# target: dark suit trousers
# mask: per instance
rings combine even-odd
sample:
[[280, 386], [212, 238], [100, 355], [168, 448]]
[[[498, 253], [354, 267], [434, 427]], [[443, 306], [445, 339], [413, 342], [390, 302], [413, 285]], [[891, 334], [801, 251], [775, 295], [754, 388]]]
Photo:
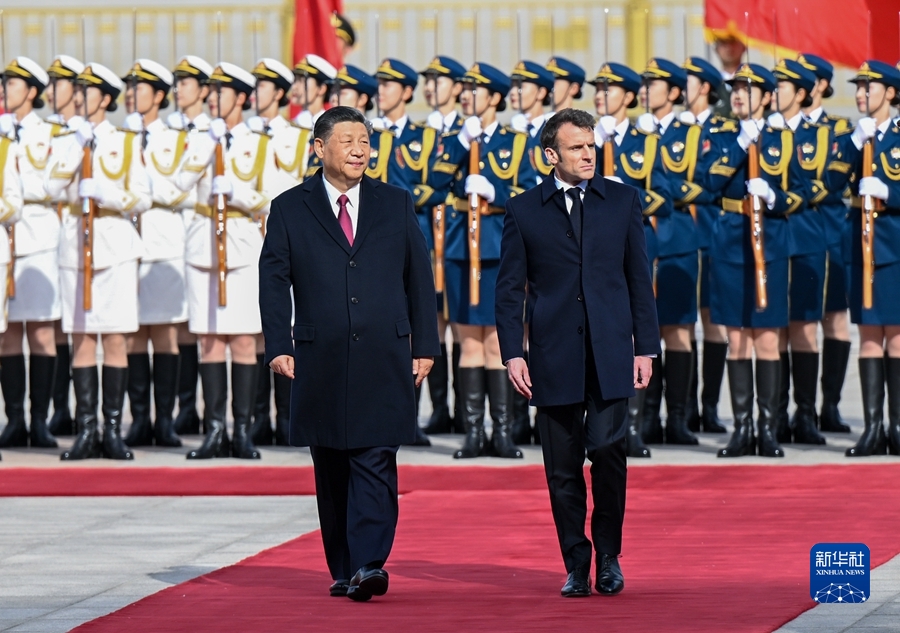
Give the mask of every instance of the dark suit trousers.
[[310, 447], [314, 468], [318, 511], [327, 564], [333, 579], [350, 579], [360, 567], [366, 565], [383, 566], [392, 548], [398, 518], [397, 457], [398, 446], [343, 450], [319, 447]]
[[584, 402], [567, 405], [538, 408], [536, 421], [539, 426], [545, 469], [550, 495], [551, 507], [567, 573], [592, 560], [592, 542], [584, 535], [587, 510], [587, 489], [583, 470], [585, 453], [591, 462], [591, 479], [594, 510], [591, 519], [593, 546], [599, 554], [618, 555], [621, 551], [626, 489], [626, 447], [625, 438], [627, 407], [627, 399], [607, 400], [602, 398], [592, 354], [588, 351], [586, 366], [586, 390]]

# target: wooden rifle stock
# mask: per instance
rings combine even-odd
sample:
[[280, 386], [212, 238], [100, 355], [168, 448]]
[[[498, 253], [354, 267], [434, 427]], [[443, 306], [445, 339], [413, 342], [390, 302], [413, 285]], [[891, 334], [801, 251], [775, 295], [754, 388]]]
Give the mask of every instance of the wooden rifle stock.
[[[470, 273], [469, 285], [470, 289], [470, 305], [477, 306], [480, 302], [480, 282], [481, 274], [480, 247], [481, 215], [485, 213], [487, 205], [486, 201], [476, 194], [470, 194], [469, 199], [469, 239]], [[480, 153], [479, 144], [473, 141], [470, 146], [469, 165], [469, 175], [480, 175]]]
[[10, 224], [8, 228], [8, 240], [10, 251], [10, 261], [8, 265], [7, 276], [7, 298], [15, 298], [16, 289], [14, 273], [15, 269], [15, 261], [16, 257], [15, 252], [15, 224]]
[[[863, 276], [862, 301], [864, 309], [871, 309], [873, 305], [874, 261], [874, 214], [879, 208], [878, 204], [880, 201], [870, 196], [863, 196], [861, 208], [861, 233], [863, 264]], [[873, 143], [870, 138], [863, 146], [862, 177], [871, 177], [873, 173], [873, 156], [874, 152]]]
[[[218, 303], [219, 307], [227, 306], [226, 285], [226, 236], [227, 207], [224, 194], [217, 194], [216, 199], [216, 236], [217, 258], [218, 288]], [[215, 164], [214, 169], [215, 176], [223, 176], [225, 171], [224, 160], [224, 150], [221, 142], [217, 142], [215, 150]]]
[[442, 292], [444, 288], [444, 258], [445, 236], [445, 204], [434, 205], [433, 212], [434, 256], [435, 257], [434, 270], [434, 280], [436, 292]]
[[[756, 287], [756, 306], [758, 312], [766, 309], [767, 305], [766, 267], [764, 254], [763, 217], [762, 202], [758, 196], [747, 195], [743, 200], [744, 212], [750, 219], [751, 228], [750, 237], [754, 260]], [[758, 142], [753, 142], [748, 149], [748, 167], [747, 171], [748, 179], [760, 178], [760, 160]]]
[[[83, 311], [90, 311], [92, 307], [93, 254], [94, 222], [97, 210], [95, 201], [91, 198], [82, 199], [83, 268], [84, 273], [83, 296]], [[82, 171], [81, 175], [82, 179], [92, 178], [92, 149], [89, 142], [83, 149]]]

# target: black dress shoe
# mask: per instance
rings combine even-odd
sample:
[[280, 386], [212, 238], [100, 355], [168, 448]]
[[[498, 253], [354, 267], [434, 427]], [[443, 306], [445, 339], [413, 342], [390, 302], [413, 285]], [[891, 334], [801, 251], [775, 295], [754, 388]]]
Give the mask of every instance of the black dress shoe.
[[367, 565], [360, 568], [351, 580], [346, 593], [347, 597], [355, 601], [368, 601], [373, 596], [380, 596], [385, 595], [388, 589], [389, 579], [388, 573], [382, 569]]
[[332, 597], [343, 597], [347, 596], [349, 585], [350, 587], [350, 581], [345, 579], [339, 579], [334, 582], [329, 588], [329, 592]]
[[589, 597], [591, 593], [590, 579], [589, 575], [590, 563], [580, 566], [568, 574], [567, 580], [560, 592], [562, 597]]
[[600, 595], [611, 596], [616, 595], [624, 589], [624, 578], [617, 557], [604, 554], [598, 554], [597, 561], [597, 577], [596, 588]]

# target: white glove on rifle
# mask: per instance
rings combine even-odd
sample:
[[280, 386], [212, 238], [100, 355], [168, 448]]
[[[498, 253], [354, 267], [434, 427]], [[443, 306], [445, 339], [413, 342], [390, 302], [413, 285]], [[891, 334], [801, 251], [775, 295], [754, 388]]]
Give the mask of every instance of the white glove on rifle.
[[655, 119], [651, 113], [645, 112], [639, 116], [636, 123], [636, 127], [641, 130], [648, 133], [657, 133], [658, 129]]
[[134, 132], [142, 132], [144, 128], [143, 120], [143, 116], [139, 113], [135, 111], [127, 115], [123, 124], [124, 129]]
[[529, 122], [527, 117], [523, 113], [518, 113], [513, 115], [510, 121], [510, 127], [516, 131], [523, 133], [527, 131]]
[[859, 189], [859, 193], [860, 197], [869, 196], [885, 201], [887, 201], [889, 194], [888, 185], [876, 177], [865, 177], [860, 180]]
[[616, 131], [615, 129], [618, 124], [614, 116], [607, 115], [600, 118], [594, 130], [595, 142], [596, 146], [602, 146], [605, 142], [615, 138]]
[[89, 198], [98, 201], [102, 198], [103, 183], [99, 182], [93, 178], [82, 178], [79, 183], [79, 196], [83, 199], [87, 199]]
[[755, 178], [747, 181], [747, 190], [748, 194], [758, 197], [764, 200], [767, 206], [770, 210], [774, 207], [776, 200], [776, 196], [774, 192], [767, 181], [761, 178]]
[[465, 187], [465, 191], [467, 195], [475, 194], [483, 198], [489, 203], [493, 202], [496, 194], [494, 185], [484, 176], [480, 175], [470, 175], [466, 177]]
[[295, 123], [300, 127], [306, 129], [312, 130], [314, 126], [313, 116], [309, 110], [304, 110], [298, 114], [298, 115], [295, 119]]
[[77, 131], [78, 129], [84, 121], [84, 118], [79, 115], [75, 115], [69, 119], [65, 123], [67, 128], [72, 131]]
[[178, 111], [179, 112], [173, 112], [168, 115], [166, 122], [167, 126], [171, 129], [178, 130], [184, 130], [186, 127], [188, 122], [186, 117], [182, 112]]
[[213, 196], [223, 195], [227, 197], [231, 197], [233, 193], [233, 186], [230, 180], [226, 176], [222, 175], [223, 176], [215, 176], [212, 183], [211, 192]]
[[464, 148], [468, 149], [473, 141], [477, 139], [483, 134], [483, 130], [481, 122], [479, 118], [475, 116], [469, 116], [464, 122], [463, 126], [458, 135], [460, 142]]
[[211, 138], [214, 142], [219, 142], [228, 132], [227, 126], [223, 118], [216, 118], [211, 121], [208, 133]]
[[755, 142], [759, 138], [760, 134], [759, 128], [754, 120], [742, 120], [740, 123], [741, 130], [738, 136], [738, 145], [746, 152], [751, 144]]
[[685, 110], [679, 114], [679, 120], [683, 123], [687, 125], [692, 125], [697, 123], [697, 120], [695, 116], [692, 112]]
[[10, 138], [14, 138], [16, 125], [17, 121], [15, 115], [11, 113], [7, 113], [0, 115], [0, 136], [4, 136]]
[[428, 116], [426, 120], [426, 124], [427, 126], [436, 130], [439, 132], [443, 132], [444, 124], [444, 117], [442, 113], [438, 111], [432, 111]]
[[783, 115], [779, 112], [775, 112], [770, 115], [767, 119], [767, 125], [771, 128], [775, 130], [784, 130], [786, 126], [786, 122]]
[[94, 137], [93, 130], [93, 125], [88, 121], [82, 120], [75, 133], [75, 138], [79, 145], [83, 148], [92, 141]]
[[251, 131], [263, 134], [266, 130], [266, 120], [259, 116], [254, 116], [247, 120], [247, 125]]
[[857, 125], [852, 134], [851, 138], [857, 148], [861, 150], [866, 141], [874, 138], [877, 131], [877, 124], [874, 118], [870, 117], [862, 117], [857, 123]]
[[384, 118], [380, 117], [375, 117], [370, 121], [374, 131], [382, 132], [386, 130], [387, 126]]

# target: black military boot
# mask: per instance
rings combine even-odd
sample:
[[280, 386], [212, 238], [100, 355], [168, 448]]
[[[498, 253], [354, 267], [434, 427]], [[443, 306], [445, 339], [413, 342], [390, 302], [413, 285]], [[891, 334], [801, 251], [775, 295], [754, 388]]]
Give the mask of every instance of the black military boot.
[[660, 409], [663, 393], [663, 367], [662, 358], [658, 356], [652, 360], [652, 373], [650, 381], [645, 391], [644, 404], [642, 412], [642, 421], [641, 428], [643, 441], [647, 444], [662, 444], [664, 440], [662, 425], [660, 415]]
[[713, 342], [704, 340], [703, 349], [702, 369], [703, 375], [701, 426], [702, 431], [708, 433], [726, 433], [727, 430], [718, 417], [717, 409], [723, 376], [725, 370], [728, 345], [724, 343]]
[[844, 422], [838, 409], [851, 350], [851, 342], [825, 338], [823, 342], [821, 386], [823, 399], [819, 417], [819, 427], [821, 431], [827, 432], [850, 433], [850, 427]]
[[50, 356], [31, 355], [29, 365], [30, 422], [29, 436], [31, 446], [39, 448], [57, 448], [58, 444], [48, 428], [47, 423], [56, 365], [56, 357]]
[[791, 351], [792, 364], [794, 400], [796, 405], [796, 409], [790, 424], [793, 430], [793, 443], [803, 444], [826, 445], [826, 440], [818, 430], [816, 420], [816, 389], [818, 380], [819, 356], [818, 352], [803, 352]]
[[691, 375], [692, 352], [671, 351], [665, 350], [665, 395], [667, 410], [667, 417], [664, 436], [666, 444], [681, 445], [696, 445], [700, 443], [697, 438], [686, 426], [685, 411]]
[[450, 433], [452, 421], [449, 408], [448, 394], [449, 390], [449, 368], [446, 347], [441, 346], [441, 355], [434, 359], [434, 364], [426, 380], [428, 385], [433, 410], [428, 422], [424, 428], [424, 432], [429, 435], [434, 434]]
[[26, 391], [25, 359], [23, 354], [0, 357], [0, 385], [4, 399], [7, 424], [0, 436], [0, 447], [4, 448], [13, 447], [27, 447], [29, 436], [25, 418], [25, 410], [24, 406]]
[[98, 458], [102, 456], [100, 435], [97, 412], [99, 389], [99, 379], [97, 366], [78, 368], [72, 368], [71, 377], [74, 388], [75, 400], [75, 419], [77, 426], [76, 439], [71, 449], [61, 454], [60, 458], [65, 461]]
[[273, 372], [274, 388], [274, 394], [276, 413], [276, 420], [275, 443], [280, 446], [289, 446], [291, 414], [291, 394], [292, 380], [285, 376]]
[[454, 458], [472, 458], [485, 455], [485, 431], [484, 427], [485, 405], [485, 367], [474, 368], [460, 367], [458, 373], [460, 386], [462, 414], [466, 433], [463, 446], [455, 452]]
[[691, 366], [691, 379], [688, 387], [687, 398], [685, 405], [685, 419], [688, 430], [695, 433], [700, 431], [701, 418], [698, 400], [698, 345], [696, 340], [691, 340], [692, 353]]
[[104, 420], [102, 443], [103, 456], [108, 459], [121, 460], [133, 460], [133, 454], [124, 443], [121, 434], [121, 426], [125, 397], [128, 381], [128, 369], [106, 366], [105, 364], [102, 368], [102, 404], [101, 408]]
[[753, 428], [753, 404], [754, 386], [753, 363], [752, 359], [727, 360], [729, 386], [735, 426], [734, 431], [726, 447], [718, 450], [717, 457], [727, 458], [754, 455], [756, 451], [756, 441]]
[[[132, 423], [124, 441], [129, 447], [142, 446], [149, 446], [153, 444], [154, 434], [151, 416], [151, 370], [149, 353], [134, 353], [128, 355], [128, 379], [127, 390], [132, 418]], [[104, 396], [104, 407], [107, 401]]]
[[791, 443], [793, 436], [793, 430], [788, 412], [790, 398], [791, 368], [790, 356], [788, 352], [781, 352], [780, 357], [781, 367], [779, 400], [776, 406], [777, 411], [776, 416], [776, 438], [779, 443]]
[[451, 369], [453, 382], [454, 404], [454, 412], [451, 426], [453, 433], [462, 434], [466, 433], [464, 421], [465, 417], [464, 411], [462, 391], [459, 382], [459, 364], [461, 356], [461, 345], [457, 343], [452, 344], [451, 363]]
[[770, 457], [784, 457], [784, 450], [779, 444], [775, 436], [775, 424], [782, 383], [780, 376], [780, 372], [783, 366], [781, 360], [774, 361], [756, 360], [756, 381], [758, 416], [757, 424], [758, 434], [757, 448], [759, 456]]
[[257, 384], [255, 392], [255, 400], [253, 409], [252, 438], [255, 444], [266, 446], [273, 445], [274, 435], [272, 430], [271, 409], [272, 385], [271, 379], [272, 371], [264, 362], [265, 354], [257, 354]]
[[507, 370], [486, 370], [488, 399], [490, 404], [490, 414], [492, 419], [491, 450], [493, 455], [503, 458], [523, 458], [523, 453], [515, 444], [510, 434], [511, 420], [512, 397], [514, 390], [512, 384], [509, 379]]
[[227, 367], [225, 361], [216, 363], [203, 363], [199, 365], [199, 371], [204, 401], [204, 425], [207, 430], [203, 444], [197, 449], [190, 451], [187, 455], [187, 459], [206, 459], [231, 456], [231, 449], [226, 426], [227, 392], [228, 394]]
[[641, 412], [643, 407], [643, 403], [645, 390], [636, 390], [636, 395], [628, 399], [628, 414], [626, 436], [626, 454], [628, 457], [643, 458], [647, 458], [651, 457], [651, 451], [644, 443], [640, 431], [640, 427], [642, 420]]
[[847, 457], [862, 457], [876, 455], [882, 455], [886, 453], [886, 438], [883, 426], [883, 422], [885, 391], [885, 363], [884, 358], [859, 358], [858, 363], [863, 404], [864, 422], [864, 430], [858, 442], [844, 452]]
[[174, 422], [173, 418], [178, 382], [179, 359], [177, 354], [153, 353], [153, 390], [156, 419], [154, 428], [156, 445], [168, 447], [182, 447], [182, 441], [173, 430]]
[[232, 456], [241, 459], [260, 459], [260, 454], [253, 442], [250, 431], [251, 423], [251, 412], [253, 408], [258, 382], [257, 378], [258, 364], [240, 364], [232, 362], [231, 368], [232, 378], [232, 412], [234, 419], [234, 425], [232, 445]]
[[196, 406], [198, 370], [199, 360], [198, 348], [196, 343], [179, 345], [179, 372], [178, 395], [178, 412], [173, 425], [175, 433], [179, 435], [195, 435], [200, 433], [200, 420]]
[[56, 436], [72, 436], [75, 432], [75, 422], [70, 412], [69, 405], [69, 398], [71, 374], [71, 355], [68, 343], [56, 346], [57, 353], [56, 357], [57, 361], [53, 382], [53, 399], [54, 411], [49, 423], [49, 431]]
[[885, 360], [888, 406], [888, 415], [889, 419], [887, 437], [888, 447], [891, 455], [900, 455], [900, 358], [893, 358], [887, 357]]

